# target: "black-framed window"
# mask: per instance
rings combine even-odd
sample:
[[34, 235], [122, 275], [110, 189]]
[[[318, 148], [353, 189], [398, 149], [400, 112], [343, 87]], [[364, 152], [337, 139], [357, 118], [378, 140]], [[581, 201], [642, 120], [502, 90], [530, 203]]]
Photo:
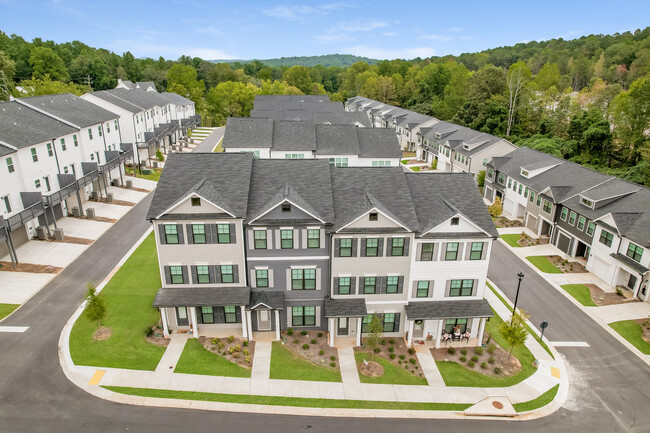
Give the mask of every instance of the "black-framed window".
[[237, 323], [236, 307], [234, 306], [224, 306], [224, 319], [225, 323]]
[[259, 269], [255, 271], [256, 277], [256, 286], [259, 288], [264, 288], [269, 287], [268, 276], [268, 270], [266, 269]]
[[215, 322], [214, 319], [214, 314], [213, 307], [201, 307], [201, 315], [202, 323], [205, 324], [212, 324]]
[[449, 295], [450, 297], [467, 296], [471, 296], [473, 291], [474, 280], [468, 279], [462, 280], [452, 280], [450, 284], [450, 288]]
[[217, 224], [217, 237], [218, 243], [221, 243], [226, 244], [231, 243], [230, 228], [230, 224]]
[[377, 278], [375, 277], [365, 277], [364, 279], [363, 292], [365, 294], [372, 294], [376, 293], [376, 283]]
[[205, 265], [196, 266], [197, 279], [197, 283], [201, 284], [205, 284], [210, 283], [209, 266]]
[[569, 219], [568, 224], [572, 226], [574, 225], [576, 221], [577, 215], [574, 211], [571, 211], [569, 215]]
[[449, 242], [451, 243], [447, 243], [446, 247], [445, 258], [446, 261], [453, 261], [457, 260], [458, 256], [459, 244], [458, 242]]
[[386, 292], [387, 294], [391, 294], [398, 293], [399, 287], [399, 276], [388, 276], [386, 282]]
[[531, 190], [530, 192], [529, 201], [532, 203], [534, 203], [535, 199], [535, 192]]
[[384, 313], [382, 318], [383, 320], [383, 327], [384, 332], [397, 332], [396, 328], [395, 330], [396, 324], [396, 317], [395, 313]]
[[78, 147], [78, 141], [76, 133], [74, 136], [73, 134], [73, 141], [74, 147]]
[[307, 248], [320, 248], [320, 229], [307, 229]]
[[605, 230], [602, 230], [600, 236], [599, 241], [609, 247], [611, 247], [613, 239], [613, 234]]
[[637, 245], [630, 242], [628, 246], [628, 249], [626, 255], [634, 260], [638, 262], [640, 262], [643, 252], [643, 248]]
[[192, 197], [191, 200], [191, 206], [196, 207], [201, 206], [201, 199], [198, 197]]
[[38, 162], [38, 157], [36, 148], [32, 148], [31, 150], [31, 154], [32, 156], [33, 162]]
[[164, 227], [165, 239], [165, 243], [168, 244], [179, 244], [178, 230], [177, 225], [173, 224], [165, 224]]
[[231, 265], [221, 265], [220, 267], [221, 279], [221, 283], [233, 283], [234, 281], [233, 266]]
[[339, 244], [339, 256], [342, 257], [351, 257], [352, 255], [352, 249], [353, 239], [349, 238], [341, 238]]
[[377, 238], [367, 238], [365, 242], [365, 256], [368, 257], [374, 257], [378, 256], [378, 249], [379, 239]]
[[499, 173], [497, 177], [497, 183], [504, 185], [505, 183], [505, 175], [503, 173]]
[[536, 205], [539, 207], [541, 204], [541, 195], [538, 194], [536, 202]]
[[587, 232], [586, 230], [587, 235], [591, 236], [593, 235], [595, 230], [595, 226], [594, 222], [590, 221], [587, 226]]
[[451, 218], [451, 225], [454, 226], [460, 225], [459, 224], [460, 218], [458, 217], [455, 217]]
[[316, 290], [316, 269], [291, 269], [292, 286], [292, 290]]
[[193, 240], [194, 244], [205, 244], [206, 242], [205, 225], [203, 224], [193, 224], [192, 227], [192, 232]]
[[429, 295], [429, 290], [430, 282], [428, 281], [418, 281], [417, 284], [416, 296], [417, 298], [421, 298], [428, 297]]
[[581, 231], [585, 229], [584, 228], [586, 223], [586, 219], [583, 215], [578, 218], [578, 222], [577, 229]]
[[564, 207], [563, 207], [560, 214], [560, 218], [562, 221], [566, 221], [567, 220], [568, 212], [568, 208]]
[[289, 203], [283, 203], [281, 206], [281, 212], [284, 213], [290, 213], [291, 211], [291, 204]]
[[338, 294], [342, 295], [346, 295], [351, 293], [351, 277], [339, 277], [338, 282]]
[[391, 256], [403, 256], [404, 254], [404, 246], [405, 238], [392, 238], [391, 241]]
[[316, 326], [316, 306], [293, 306], [292, 309], [292, 326]]
[[544, 202], [543, 211], [549, 214], [550, 214], [552, 209], [552, 205], [550, 201], [546, 200], [544, 200]]
[[483, 252], [484, 244], [483, 242], [472, 242], [471, 247], [470, 256], [470, 260], [481, 260]]
[[423, 261], [432, 261], [433, 259], [433, 255], [435, 243], [423, 243], [422, 246], [420, 260]]
[[468, 320], [467, 318], [455, 318], [451, 319], [446, 319], [445, 324], [445, 331], [450, 334], [454, 332], [454, 328], [456, 328], [456, 326], [460, 326], [460, 332], [463, 333], [467, 330], [467, 326]]
[[254, 249], [267, 249], [267, 231], [265, 230], [255, 230], [253, 231], [254, 237]]
[[373, 315], [371, 314], [368, 315], [363, 317], [362, 322], [362, 330], [361, 328], [362, 333], [368, 333], [369, 331], [369, 327], [371, 319], [372, 321]]
[[369, 221], [378, 221], [378, 213], [376, 212], [373, 212], [369, 213]]
[[169, 266], [171, 281], [172, 284], [184, 284], [184, 280], [183, 275], [182, 266]]
[[281, 249], [293, 249], [293, 230], [291, 229], [280, 230], [281, 238]]

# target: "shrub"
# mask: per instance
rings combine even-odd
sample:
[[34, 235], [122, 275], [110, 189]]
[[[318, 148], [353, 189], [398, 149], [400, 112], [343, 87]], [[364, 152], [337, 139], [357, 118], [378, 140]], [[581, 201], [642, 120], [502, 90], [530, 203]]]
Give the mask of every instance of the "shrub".
[[161, 162], [164, 162], [165, 160], [165, 158], [161, 150], [159, 148], [156, 152], [156, 159]]
[[416, 364], [416, 362], [415, 358], [411, 358], [410, 357], [409, 362], [414, 365]]
[[249, 345], [249, 341], [248, 340], [244, 340], [243, 342], [243, 346], [246, 347]]
[[386, 339], [382, 339], [380, 342], [381, 345], [386, 345]]
[[623, 294], [622, 289], [618, 288], [617, 287], [616, 292], [618, 296], [623, 296]]
[[228, 350], [230, 354], [236, 353], [241, 351], [241, 346], [237, 345], [233, 346], [231, 346]]
[[487, 350], [489, 354], [493, 354], [496, 350], [496, 345], [494, 343], [490, 343]]
[[416, 351], [415, 348], [411, 347], [409, 348], [408, 349], [408, 353], [411, 354], [415, 354]]
[[480, 366], [482, 369], [486, 369], [488, 368], [488, 364], [486, 362], [482, 362], [480, 365]]
[[244, 359], [244, 362], [248, 364], [249, 363], [251, 362], [251, 358], [250, 356], [246, 356]]
[[323, 337], [323, 333], [322, 332], [318, 332], [317, 336], [320, 338]]
[[375, 347], [377, 348], [374, 348], [374, 353], [380, 353], [381, 349], [379, 347]]
[[238, 352], [234, 352], [236, 353], [232, 353], [232, 357], [236, 359], [238, 359], [240, 355]]
[[294, 339], [293, 342], [294, 344], [298, 344], [299, 342], [299, 340], [298, 339]]
[[492, 356], [490, 356], [488, 360], [489, 365], [490, 364], [494, 364], [495, 362], [495, 358]]
[[405, 358], [405, 355], [401, 354], [400, 356], [399, 354], [399, 358], [402, 360], [406, 359]]
[[335, 362], [331, 362], [330, 365], [330, 367], [336, 367], [336, 363]]
[[395, 353], [391, 353], [389, 356], [392, 360], [396, 358], [396, 354]]
[[154, 331], [153, 327], [149, 326], [148, 325], [145, 329], [145, 336], [148, 337], [152, 337], [154, 335]]
[[307, 344], [303, 344], [302, 348], [305, 350], [308, 350], [309, 349], [309, 345]]
[[306, 336], [308, 334], [306, 330], [302, 330], [300, 334], [303, 336]]
[[232, 335], [227, 338], [228, 343], [232, 343], [235, 339], [236, 338]]
[[488, 206], [488, 210], [489, 214], [493, 217], [497, 217], [500, 216], [503, 210], [503, 209], [500, 197], [496, 197], [493, 204], [494, 205]]
[[474, 353], [479, 356], [482, 355], [484, 351], [482, 347], [477, 347], [474, 349]]
[[214, 345], [217, 345], [220, 340], [220, 339], [215, 337], [211, 339], [211, 343]]
[[460, 349], [462, 350], [460, 351], [462, 355], [467, 355], [468, 352], [466, 348], [462, 348], [464, 349]]
[[317, 342], [317, 340], [315, 339], [313, 339], [309, 342], [312, 344], [316, 344]]
[[293, 335], [293, 328], [288, 328], [286, 332], [288, 333], [286, 334], [290, 336]]
[[475, 366], [475, 362], [473, 360], [469, 360], [467, 363], [467, 366], [471, 368], [473, 368]]
[[389, 347], [388, 350], [391, 354], [392, 353], [394, 352], [394, 347]]
[[325, 354], [325, 351], [324, 350], [320, 350], [319, 355], [321, 355], [321, 356]]
[[503, 371], [504, 370], [500, 367], [495, 367], [494, 369], [494, 373], [497, 374], [501, 374]]
[[242, 355], [248, 356], [250, 353], [248, 349], [243, 349], [242, 353], [244, 354]]
[[466, 356], [460, 356], [459, 360], [462, 362], [465, 362], [467, 360]]
[[332, 355], [333, 356], [330, 356], [331, 361], [335, 361], [336, 360], [336, 356]]
[[478, 362], [479, 358], [479, 357], [475, 355], [471, 357], [471, 360], [475, 362]]
[[398, 364], [402, 364], [402, 361], [400, 360], [398, 360]]
[[392, 338], [387, 341], [391, 344], [395, 344], [395, 339], [392, 339]]
[[454, 355], [456, 352], [456, 348], [454, 347], [449, 347], [447, 350], [448, 354]]
[[217, 349], [219, 350], [223, 350], [225, 346], [226, 345], [222, 342], [224, 341], [218, 340], [217, 345]]

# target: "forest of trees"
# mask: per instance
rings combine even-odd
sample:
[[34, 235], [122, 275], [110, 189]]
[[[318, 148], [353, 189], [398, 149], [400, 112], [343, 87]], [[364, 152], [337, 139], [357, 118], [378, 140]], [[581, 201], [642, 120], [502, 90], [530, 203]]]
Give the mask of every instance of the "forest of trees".
[[557, 39], [519, 44], [472, 53], [423, 59], [381, 61], [375, 64], [359, 61], [347, 67], [290, 65], [274, 66], [258, 61], [215, 64], [201, 59], [184, 56], [176, 60], [137, 59], [129, 52], [119, 55], [104, 49], [92, 48], [78, 41], [59, 44], [37, 38], [29, 43], [19, 36], [0, 33], [0, 99], [16, 96], [70, 92], [76, 94], [115, 87], [118, 78], [134, 81], [154, 81], [160, 91], [171, 91], [192, 99], [206, 126], [223, 125], [228, 116], [248, 116], [256, 94], [329, 94], [332, 100], [341, 101], [358, 94], [507, 138], [518, 145], [528, 146], [650, 187], [650, 28], [611, 35], [591, 35], [572, 40]]
[[[360, 61], [370, 64], [380, 63], [380, 60], [346, 54], [327, 54], [329, 55], [311, 56], [297, 56], [276, 58], [259, 60], [267, 66], [276, 67], [286, 66], [289, 67], [297, 65], [306, 66], [312, 66], [321, 65], [327, 67], [331, 66], [346, 67]], [[254, 60], [247, 61], [241, 60], [211, 60], [212, 63], [249, 63]]]

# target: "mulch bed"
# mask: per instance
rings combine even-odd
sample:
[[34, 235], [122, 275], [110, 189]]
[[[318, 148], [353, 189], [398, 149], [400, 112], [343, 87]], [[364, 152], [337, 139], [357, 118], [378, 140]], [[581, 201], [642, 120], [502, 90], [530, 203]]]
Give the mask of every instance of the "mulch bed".
[[48, 242], [65, 243], [74, 244], [89, 245], [93, 243], [94, 241], [93, 239], [83, 238], [69, 236], [65, 235], [63, 240], [50, 239], [48, 240], [42, 240], [36, 239], [36, 240], [44, 242]]
[[[504, 377], [511, 376], [517, 373], [521, 370], [521, 364], [517, 357], [513, 355], [508, 360], [509, 352], [493, 341], [487, 348], [469, 347], [442, 347], [439, 349], [431, 349], [432, 355], [436, 361], [452, 361], [477, 372], [487, 376], [497, 377]], [[472, 367], [471, 365], [472, 357], [479, 357]], [[500, 373], [495, 372], [496, 367], [502, 369]], [[476, 353], [477, 349], [483, 349], [481, 354]], [[489, 362], [490, 358], [493, 358], [493, 363]], [[454, 353], [448, 353], [451, 348]], [[494, 352], [490, 354], [488, 349]], [[465, 356], [462, 354], [466, 350]], [[464, 361], [460, 358], [465, 357]]]
[[524, 225], [522, 221], [516, 220], [511, 220], [505, 217], [501, 216], [500, 217], [494, 218], [493, 217], [493, 221], [496, 227], [499, 228], [520, 227], [523, 227]]
[[642, 339], [648, 343], [650, 343], [650, 319], [636, 319], [634, 321], [640, 324], [643, 329]]
[[373, 361], [368, 361], [366, 362], [361, 362], [358, 369], [360, 373], [366, 376], [371, 377], [381, 377], [384, 373], [384, 369], [382, 365]]
[[[286, 331], [283, 331], [283, 338], [286, 339], [284, 346], [300, 357], [317, 365], [324, 367], [339, 368], [338, 351], [335, 347], [329, 346], [327, 339], [327, 332], [317, 330], [303, 331], [292, 329], [292, 335], [288, 335]], [[303, 348], [306, 343], [307, 349]], [[335, 365], [331, 365], [332, 361]]]
[[[126, 190], [130, 190], [146, 193], [152, 192], [149, 190], [142, 188], [136, 187], [134, 186], [130, 188], [128, 188], [125, 186], [120, 186], [117, 188], [120, 188]], [[132, 177], [134, 177], [133, 175]]]
[[18, 263], [14, 270], [11, 262], [0, 261], [0, 271], [11, 272], [19, 272], [38, 273], [57, 274], [61, 272], [64, 268], [48, 265], [35, 264], [25, 263]]
[[414, 157], [416, 156], [416, 152], [406, 151], [402, 151], [402, 158], [410, 157]]
[[160, 322], [152, 328], [155, 333], [151, 336], [146, 336], [145, 334], [145, 339], [150, 343], [162, 347], [167, 347], [171, 341], [169, 338], [165, 338], [163, 332], [162, 326]]
[[[406, 346], [406, 342], [403, 337], [391, 337], [382, 339], [379, 346], [380, 352], [373, 355], [376, 357], [380, 357], [390, 362], [399, 368], [403, 368], [409, 371], [413, 374], [420, 377], [424, 377], [424, 373], [423, 373], [414, 349], [413, 348], [413, 353], [409, 353], [408, 347]], [[370, 357], [371, 353], [371, 350], [365, 347], [365, 343], [362, 341], [362, 347], [355, 347], [354, 351], [358, 353], [367, 353]], [[392, 347], [393, 352], [389, 351]], [[396, 355], [393, 357], [390, 355]]]
[[588, 272], [581, 263], [566, 260], [561, 257], [556, 255], [547, 256], [549, 261], [563, 272], [566, 273], [584, 273]]
[[100, 222], [113, 223], [117, 222], [118, 221], [117, 219], [109, 218], [105, 217], [95, 216], [96, 217], [89, 220], [91, 220]]
[[106, 201], [106, 198], [102, 198], [101, 197], [100, 202], [109, 204], [113, 204], [123, 206], [127, 206], [131, 207], [135, 206], [136, 203], [131, 202], [122, 200], [119, 200], [115, 199], [111, 202], [110, 203]]
[[216, 354], [225, 358], [229, 361], [247, 369], [251, 369], [254, 355], [255, 342], [232, 336], [221, 338], [198, 337], [198, 339], [206, 350]]
[[110, 327], [100, 326], [93, 334], [93, 338], [92, 336], [93, 341], [104, 341], [108, 339], [112, 336], [112, 330]]
[[544, 237], [537, 239], [531, 237], [524, 233], [522, 233], [520, 239], [516, 242], [522, 247], [526, 247], [540, 245], [548, 244], [550, 239], [548, 238], [550, 237]]
[[[594, 284], [584, 284], [589, 288], [590, 292], [590, 296], [594, 303], [595, 303], [599, 306], [612, 305], [626, 303], [637, 302], [641, 301], [637, 298], [628, 298], [624, 296], [619, 295], [615, 292], [604, 292], [601, 288]], [[645, 318], [640, 320], [646, 320]]]

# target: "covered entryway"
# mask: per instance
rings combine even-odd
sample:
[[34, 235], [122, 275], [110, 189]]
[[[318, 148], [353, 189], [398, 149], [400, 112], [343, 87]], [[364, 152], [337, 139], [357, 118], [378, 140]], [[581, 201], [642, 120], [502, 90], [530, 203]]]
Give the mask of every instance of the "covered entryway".
[[271, 320], [271, 310], [267, 309], [257, 310], [257, 325], [258, 331], [270, 331], [272, 327]]
[[253, 338], [253, 332], [264, 332], [275, 331], [275, 340], [280, 340], [281, 323], [280, 320], [280, 311], [284, 309], [284, 293], [279, 291], [253, 291], [250, 295], [250, 302], [246, 309], [246, 317], [251, 341]]
[[340, 317], [338, 318], [337, 319], [337, 331], [336, 335], [338, 336], [342, 336], [347, 337], [349, 333], [350, 323], [350, 319], [347, 317]]
[[581, 257], [588, 258], [590, 249], [588, 245], [583, 242], [579, 240], [578, 240], [575, 257]]
[[328, 321], [329, 345], [334, 347], [335, 341], [335, 337], [356, 337], [356, 344], [358, 347], [361, 343], [362, 318], [368, 315], [366, 306], [365, 299], [361, 298], [345, 299], [337, 299], [325, 298], [325, 315]]

